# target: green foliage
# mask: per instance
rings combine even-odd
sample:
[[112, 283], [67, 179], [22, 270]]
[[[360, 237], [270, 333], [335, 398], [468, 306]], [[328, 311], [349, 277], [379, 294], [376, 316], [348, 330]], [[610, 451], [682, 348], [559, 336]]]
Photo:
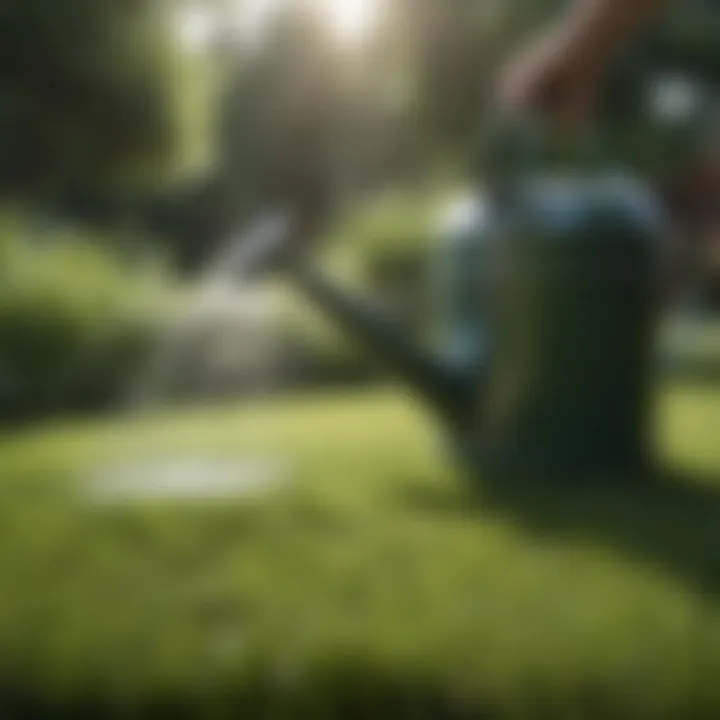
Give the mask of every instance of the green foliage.
[[118, 253], [109, 250], [105, 239], [75, 230], [37, 231], [28, 226], [30, 221], [5, 214], [0, 229], [0, 420], [26, 419], [49, 413], [95, 409], [106, 405], [118, 396], [154, 334], [155, 315], [160, 298], [157, 271], [149, 267], [133, 269]]
[[409, 332], [422, 332], [427, 322], [429, 309], [428, 286], [432, 247], [439, 231], [439, 221], [443, 207], [453, 196], [453, 186], [434, 184], [426, 188], [406, 190], [388, 194], [366, 204], [353, 216], [348, 219], [345, 227], [337, 233], [346, 262], [354, 265], [359, 282], [374, 298], [388, 305], [401, 321], [407, 324]]
[[355, 260], [362, 275], [368, 281], [380, 280], [396, 266], [413, 265], [415, 258], [424, 256], [435, 237], [438, 227], [439, 213], [444, 204], [452, 195], [452, 189], [434, 187], [430, 189], [412, 190], [402, 190], [382, 195], [360, 207], [347, 221], [346, 226], [339, 231], [339, 240]]
[[347, 241], [358, 247], [360, 252], [369, 256], [391, 255], [409, 251], [416, 251], [424, 246], [431, 239], [433, 213], [436, 209], [437, 199], [428, 193], [397, 192], [380, 197], [359, 212], [347, 230]]
[[[618, 483], [494, 485], [486, 477], [480, 498], [468, 492], [436, 453], [435, 428], [394, 394], [301, 398], [239, 411], [233, 408], [98, 425], [64, 426], [14, 438], [0, 449], [0, 646], [0, 674], [6, 683], [0, 704], [10, 717], [107, 716], [126, 708], [142, 716], [294, 718], [337, 717], [408, 718], [713, 718], [720, 712], [717, 666], [720, 661], [717, 557], [720, 516], [717, 480], [696, 483], [690, 470], [720, 471], [716, 431], [720, 419], [717, 387], [674, 390], [662, 401], [661, 441], [674, 465], [689, 472], [667, 487]], [[95, 470], [160, 457], [238, 457], [276, 452], [289, 459], [288, 484], [249, 498], [202, 504], [140, 501], [126, 506], [88, 506], [82, 502]]]
[[22, 195], [53, 192], [67, 183], [86, 186], [135, 183], [163, 173], [176, 162], [182, 139], [182, 117], [186, 72], [178, 48], [171, 38], [168, 17], [153, 0], [122, 2], [115, 0], [24, 0], [6, 3], [0, 13], [1, 83], [0, 130], [4, 139], [0, 162], [0, 181], [5, 192], [14, 191]]
[[713, 0], [690, 0], [682, 3], [676, 0], [665, 5], [665, 13], [657, 25], [652, 27], [643, 40], [649, 60], [660, 66], [668, 65], [697, 78], [713, 84], [717, 88], [720, 84], [720, 49], [717, 42], [720, 25], [717, 3]]

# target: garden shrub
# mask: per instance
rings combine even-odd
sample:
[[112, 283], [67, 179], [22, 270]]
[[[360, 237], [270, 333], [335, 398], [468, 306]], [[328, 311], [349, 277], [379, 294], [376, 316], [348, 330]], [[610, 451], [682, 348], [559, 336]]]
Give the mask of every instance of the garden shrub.
[[410, 331], [422, 335], [428, 322], [430, 252], [438, 231], [438, 219], [444, 203], [452, 197], [452, 191], [431, 189], [431, 190], [398, 192], [386, 195], [371, 203], [348, 222], [342, 236], [342, 245], [355, 267], [359, 281], [373, 298], [387, 306]]
[[120, 397], [132, 373], [141, 362], [155, 332], [156, 314], [162, 294], [159, 268], [144, 261], [131, 263], [103, 239], [85, 231], [55, 227], [39, 229], [22, 217], [5, 213], [0, 218], [0, 421], [25, 420], [56, 413], [96, 410], [106, 407]]

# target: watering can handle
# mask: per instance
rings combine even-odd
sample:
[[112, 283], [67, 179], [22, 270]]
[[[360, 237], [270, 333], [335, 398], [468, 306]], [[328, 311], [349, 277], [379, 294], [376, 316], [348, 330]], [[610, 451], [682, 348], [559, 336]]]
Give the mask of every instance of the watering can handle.
[[608, 160], [608, 145], [599, 127], [595, 125], [572, 132], [563, 132], [543, 119], [526, 114], [511, 113], [497, 109], [491, 112], [482, 129], [479, 150], [474, 159], [473, 174], [481, 175], [491, 191], [505, 191], [529, 172], [559, 168], [565, 170], [575, 167], [588, 168]]

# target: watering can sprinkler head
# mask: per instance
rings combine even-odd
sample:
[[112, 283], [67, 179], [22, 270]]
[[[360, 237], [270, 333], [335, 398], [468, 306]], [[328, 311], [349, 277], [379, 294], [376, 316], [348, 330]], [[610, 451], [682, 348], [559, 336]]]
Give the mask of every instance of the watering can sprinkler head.
[[233, 260], [233, 266], [245, 277], [260, 277], [279, 272], [287, 271], [304, 260], [323, 235], [330, 218], [329, 206], [315, 198], [309, 199], [305, 198], [271, 210], [260, 216], [247, 232], [247, 240], [239, 246], [237, 255]]
[[296, 252], [293, 246], [293, 221], [287, 212], [275, 211], [262, 216], [252, 225], [247, 233], [248, 239], [238, 247], [238, 251], [235, 257], [231, 259], [233, 269], [245, 278], [252, 278], [263, 277], [278, 271], [292, 263]]

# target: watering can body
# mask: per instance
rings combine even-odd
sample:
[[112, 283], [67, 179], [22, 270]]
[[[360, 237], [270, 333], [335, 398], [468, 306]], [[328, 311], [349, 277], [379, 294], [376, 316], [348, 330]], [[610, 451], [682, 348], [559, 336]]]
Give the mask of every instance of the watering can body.
[[643, 184], [623, 174], [527, 177], [503, 203], [493, 204], [491, 198], [478, 193], [471, 223], [464, 221], [441, 238], [440, 255], [435, 264], [439, 332], [437, 352], [447, 366], [464, 365], [475, 410], [469, 428], [453, 438], [457, 452], [472, 464], [522, 472], [633, 472], [650, 464], [655, 334], [660, 304], [659, 294], [666, 233], [660, 208]]

